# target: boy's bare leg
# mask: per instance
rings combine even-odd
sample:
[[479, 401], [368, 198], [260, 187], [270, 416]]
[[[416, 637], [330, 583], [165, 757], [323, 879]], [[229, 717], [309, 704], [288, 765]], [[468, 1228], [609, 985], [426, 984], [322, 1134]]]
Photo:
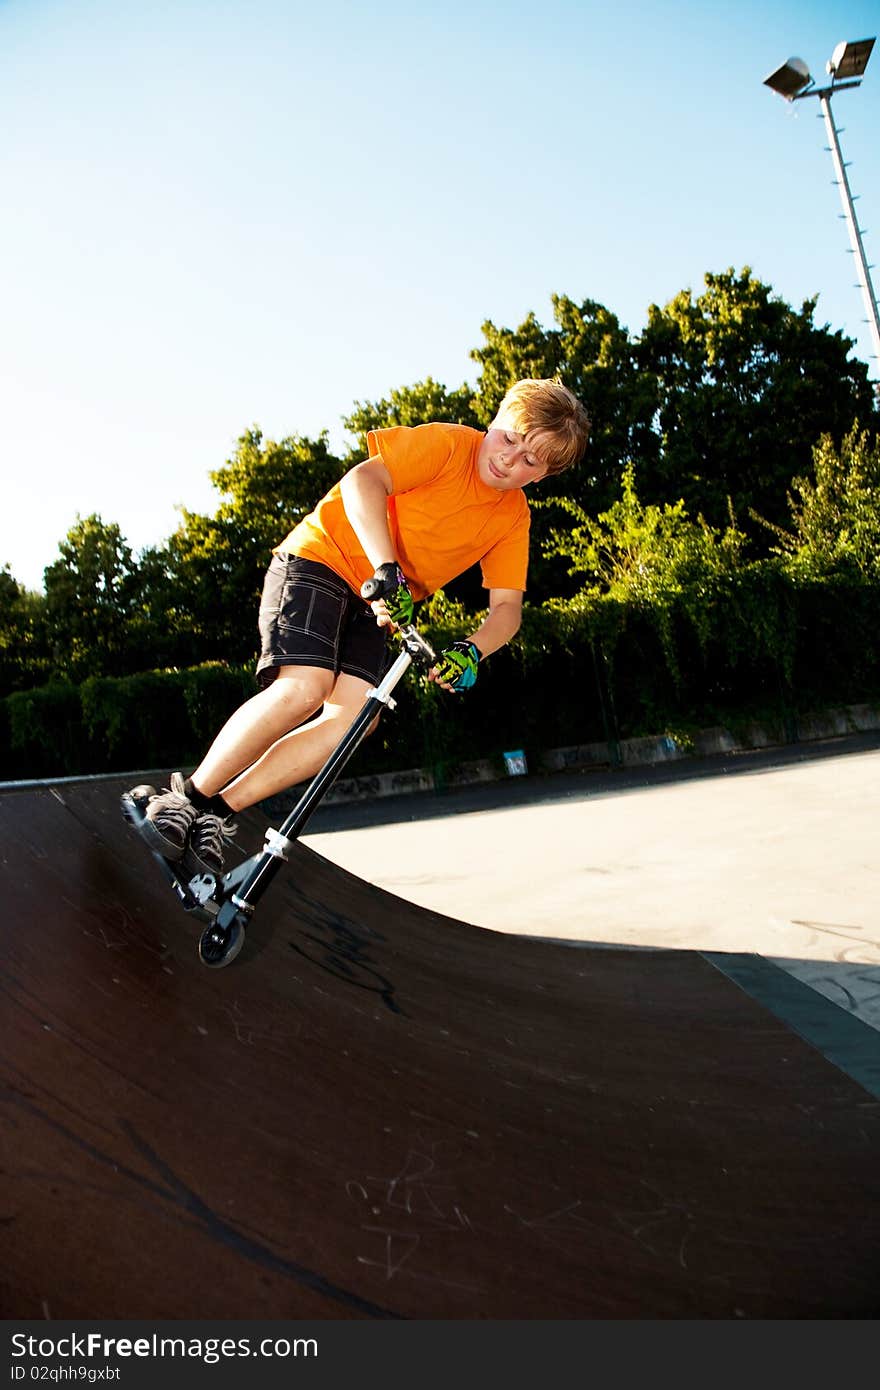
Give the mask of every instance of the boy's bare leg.
[[273, 682], [235, 711], [220, 731], [201, 763], [192, 775], [192, 782], [203, 795], [210, 797], [222, 790], [230, 781], [259, 760], [278, 739], [295, 729], [318, 710], [333, 689], [334, 673], [317, 667], [288, 667], [280, 667]]
[[341, 673], [326, 701], [321, 715], [304, 726], [282, 736], [252, 765], [223, 790], [223, 800], [235, 811], [240, 811], [313, 776], [338, 744], [345, 731], [361, 709], [370, 686], [365, 680]]

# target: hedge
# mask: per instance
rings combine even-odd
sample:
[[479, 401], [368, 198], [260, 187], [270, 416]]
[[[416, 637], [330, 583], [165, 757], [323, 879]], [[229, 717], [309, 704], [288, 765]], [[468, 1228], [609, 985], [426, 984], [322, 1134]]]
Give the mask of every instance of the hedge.
[[[747, 566], [700, 595], [684, 594], [654, 606], [602, 597], [529, 609], [517, 642], [486, 661], [474, 691], [451, 699], [411, 676], [396, 689], [397, 711], [384, 715], [378, 730], [356, 753], [351, 772], [370, 773], [428, 766], [441, 776], [446, 765], [522, 748], [532, 755], [550, 747], [696, 729], [758, 718], [793, 730], [798, 714], [840, 703], [880, 701], [880, 587], [857, 577], [800, 580], [775, 564]], [[210, 663], [187, 670], [158, 671], [120, 678], [94, 677], [78, 686], [59, 681], [0, 700], [0, 777], [10, 779], [194, 766], [227, 716], [255, 691], [252, 668]], [[426, 633], [439, 647], [468, 628], [469, 620], [459, 607], [441, 602], [427, 609]]]
[[124, 677], [91, 677], [78, 687], [60, 679], [34, 690], [13, 693], [0, 703], [0, 776], [6, 779], [35, 778], [193, 765], [229, 714], [254, 692], [253, 670], [210, 663], [183, 671], [155, 671]]

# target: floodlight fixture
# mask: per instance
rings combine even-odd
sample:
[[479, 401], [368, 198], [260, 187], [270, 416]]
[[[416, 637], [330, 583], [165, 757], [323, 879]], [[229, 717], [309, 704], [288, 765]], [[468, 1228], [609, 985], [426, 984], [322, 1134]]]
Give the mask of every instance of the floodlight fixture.
[[[813, 96], [818, 98], [829, 141], [828, 149], [831, 154], [853, 255], [868, 316], [867, 320], [874, 348], [874, 356], [880, 363], [880, 315], [870, 273], [871, 269], [865, 253], [862, 232], [857, 220], [845, 162], [840, 148], [839, 133], [831, 108], [831, 97], [838, 92], [859, 87], [875, 42], [873, 37], [856, 41], [845, 41], [838, 44], [825, 68], [832, 81], [823, 87], [816, 85], [805, 62], [799, 58], [790, 58], [763, 81], [766, 85], [790, 102]], [[880, 381], [875, 388], [880, 405]]]
[[826, 65], [826, 72], [836, 81], [861, 77], [864, 73], [875, 42], [874, 38], [855, 41], [845, 41], [838, 44], [835, 48], [831, 58]]
[[791, 57], [763, 81], [766, 85], [789, 101], [804, 93], [806, 88], [811, 86], [813, 82], [808, 66], [803, 60], [797, 57]]

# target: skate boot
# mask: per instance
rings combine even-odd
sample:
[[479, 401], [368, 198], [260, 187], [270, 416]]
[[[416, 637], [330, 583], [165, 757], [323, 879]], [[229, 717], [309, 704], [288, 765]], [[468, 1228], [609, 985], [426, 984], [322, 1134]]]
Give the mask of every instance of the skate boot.
[[141, 833], [149, 845], [167, 860], [176, 861], [181, 860], [185, 852], [190, 831], [198, 816], [198, 811], [186, 794], [183, 774], [174, 771], [170, 778], [170, 788], [154, 796], [148, 801], [142, 826]]
[[223, 870], [225, 845], [231, 841], [237, 832], [237, 827], [231, 820], [210, 812], [198, 813], [190, 829], [183, 861], [184, 868], [191, 874], [201, 873], [218, 876]]

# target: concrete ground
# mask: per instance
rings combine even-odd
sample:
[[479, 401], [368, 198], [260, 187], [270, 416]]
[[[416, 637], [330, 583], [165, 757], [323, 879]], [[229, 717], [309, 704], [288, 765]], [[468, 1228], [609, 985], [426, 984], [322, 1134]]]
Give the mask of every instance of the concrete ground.
[[319, 810], [302, 840], [329, 860], [412, 902], [492, 930], [597, 943], [761, 954], [875, 1028], [880, 1029], [880, 879], [878, 840], [880, 821], [880, 739], [874, 734], [752, 754], [737, 754], [628, 771], [519, 778], [442, 795], [429, 794]]

